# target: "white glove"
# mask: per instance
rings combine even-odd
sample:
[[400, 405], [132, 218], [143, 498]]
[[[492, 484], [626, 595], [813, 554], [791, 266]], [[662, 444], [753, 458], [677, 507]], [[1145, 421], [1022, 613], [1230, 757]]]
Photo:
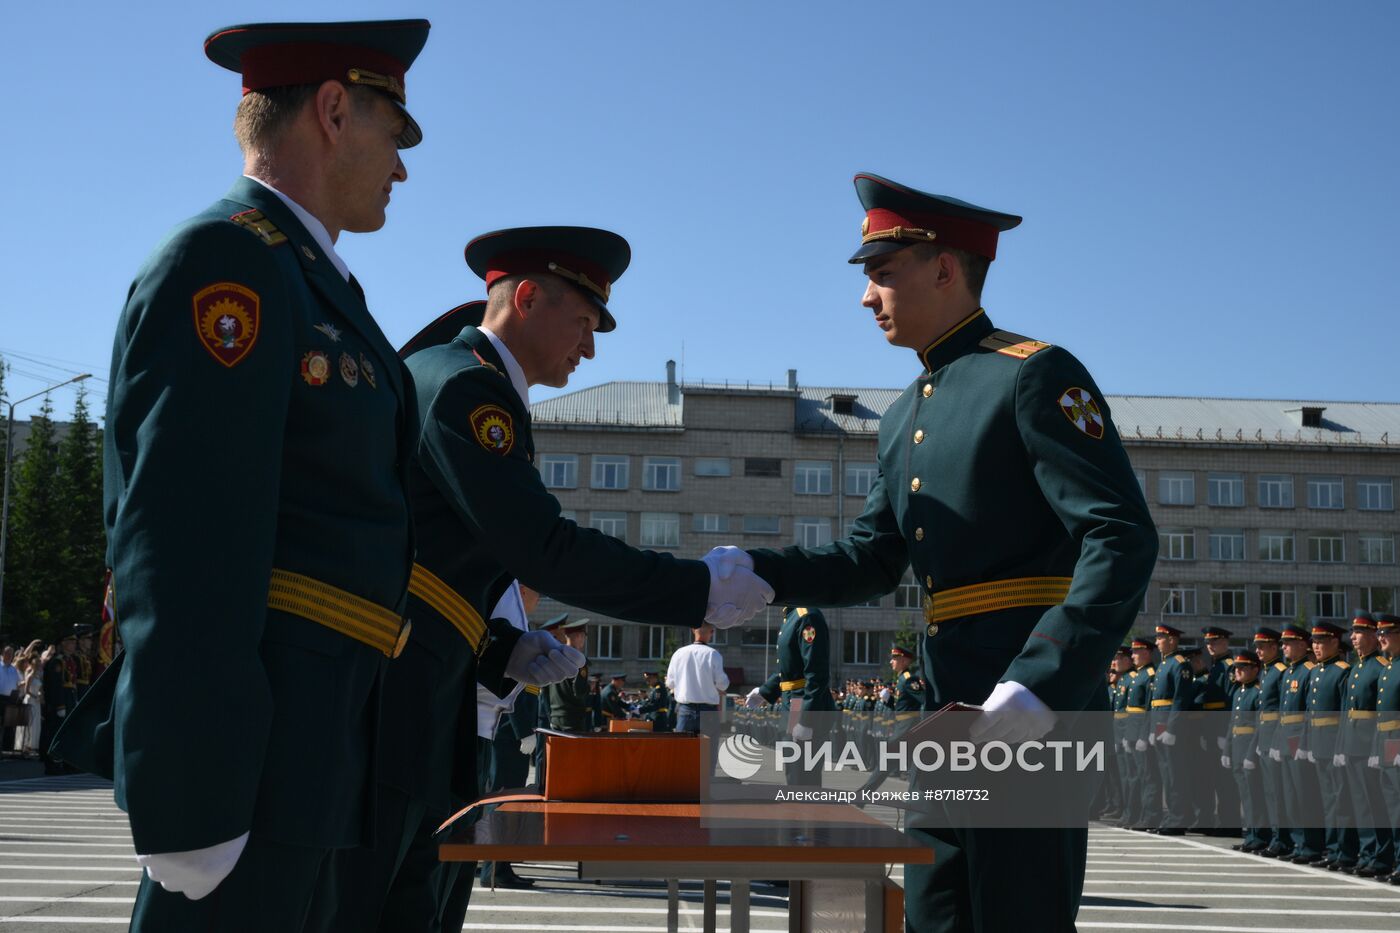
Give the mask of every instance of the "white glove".
[[1248, 771], [1256, 770], [1257, 764], [1253, 758], [1247, 756], [1242, 763], [1243, 770]]
[[760, 692], [759, 688], [755, 687], [747, 694], [744, 702], [746, 707], [750, 709], [757, 709], [765, 702]]
[[1231, 760], [1230, 756], [1226, 755], [1222, 755], [1220, 758], [1220, 763], [1222, 767], [1227, 769], [1231, 767]]
[[1333, 756], [1332, 762], [1333, 766], [1338, 768], [1345, 767], [1347, 763], [1347, 759], [1345, 754], [1338, 753]]
[[537, 743], [537, 737], [533, 733], [521, 740], [519, 748], [521, 753], [528, 756], [534, 753]]
[[1276, 748], [1271, 748], [1269, 751], [1269, 756], [1272, 761], [1281, 763], [1282, 759], [1282, 755], [1280, 750]]
[[1150, 732], [1147, 740], [1149, 745], [1155, 746], [1157, 739], [1155, 732]]
[[1306, 752], [1306, 756], [1307, 760], [1311, 763], [1316, 763], [1316, 759], [1314, 753], [1309, 750]]
[[[1038, 739], [1054, 728], [1058, 717], [1033, 692], [1019, 683], [1010, 681], [997, 684], [982, 705], [983, 715], [979, 715], [969, 731], [969, 738], [975, 742], [1003, 741], [1010, 743]], [[987, 713], [1000, 713], [996, 716], [988, 716]]]
[[798, 741], [806, 741], [812, 738], [813, 734], [813, 730], [809, 727], [798, 723], [793, 726], [792, 733], [793, 738]]
[[1199, 746], [1202, 751], [1206, 751], [1208, 747], [1205, 736], [1199, 736], [1198, 739]]
[[1131, 752], [1132, 748], [1129, 740], [1125, 738], [1121, 740], [1121, 745], [1125, 753], [1126, 752]]
[[752, 558], [741, 549], [734, 547], [717, 547], [702, 559], [709, 569], [711, 579], [705, 621], [720, 629], [727, 629], [746, 622], [764, 608], [774, 597], [774, 590], [752, 571]]
[[1301, 761], [1308, 760], [1308, 753], [1305, 749], [1299, 748], [1295, 753], [1293, 757], [1294, 761]]
[[1169, 732], [1163, 732], [1159, 739], [1162, 743], [1168, 747], [1171, 747], [1175, 745], [1177, 740], [1175, 735]]
[[1226, 739], [1223, 737], [1217, 737], [1216, 742], [1218, 750], [1224, 751], [1226, 747]]
[[1148, 742], [1142, 739], [1137, 739], [1135, 745], [1135, 751], [1142, 752], [1148, 748]]
[[522, 634], [513, 649], [506, 665], [506, 675], [517, 682], [528, 685], [544, 686], [562, 681], [574, 676], [586, 664], [586, 658], [581, 652], [567, 645], [561, 644], [552, 634], [542, 631], [533, 631]]
[[1368, 757], [1368, 767], [1375, 769], [1380, 769], [1381, 765], [1380, 760], [1380, 755]]
[[246, 832], [237, 838], [205, 848], [189, 851], [136, 856], [137, 863], [142, 866], [151, 880], [171, 893], [183, 893], [189, 900], [199, 900], [211, 893], [232, 871], [247, 843], [250, 834]]
[[1400, 754], [1397, 754], [1393, 760], [1392, 763], [1393, 766], [1400, 767]]

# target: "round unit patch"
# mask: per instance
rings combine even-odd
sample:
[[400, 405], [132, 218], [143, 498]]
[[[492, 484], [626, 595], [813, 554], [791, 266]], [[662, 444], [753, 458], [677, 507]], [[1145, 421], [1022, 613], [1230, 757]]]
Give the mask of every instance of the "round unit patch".
[[1072, 387], [1065, 390], [1059, 398], [1059, 405], [1066, 416], [1078, 430], [1095, 439], [1102, 439], [1104, 432], [1104, 419], [1099, 405], [1089, 392], [1080, 387]]

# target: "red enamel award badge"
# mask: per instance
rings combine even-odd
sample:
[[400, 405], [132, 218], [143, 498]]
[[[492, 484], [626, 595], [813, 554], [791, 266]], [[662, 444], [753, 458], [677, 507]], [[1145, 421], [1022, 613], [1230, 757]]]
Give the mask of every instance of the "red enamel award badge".
[[484, 405], [475, 409], [471, 414], [469, 419], [475, 437], [482, 447], [489, 451], [503, 456], [509, 454], [513, 448], [514, 440], [513, 420], [508, 412], [496, 405]]
[[244, 359], [255, 345], [258, 336], [260, 320], [260, 299], [257, 293], [241, 285], [229, 282], [220, 282], [206, 287], [193, 296], [193, 314], [197, 333], [202, 344], [213, 357], [226, 367], [232, 368]]
[[810, 644], [814, 641], [816, 633], [814, 627], [810, 625], [804, 627], [801, 633], [802, 638], [806, 643]]
[[1064, 391], [1059, 399], [1059, 404], [1066, 417], [1082, 432], [1095, 439], [1101, 439], [1104, 433], [1104, 420], [1100, 407], [1091, 394], [1082, 388], [1072, 387]]
[[327, 382], [330, 372], [330, 363], [326, 353], [317, 350], [307, 352], [302, 358], [300, 365], [301, 376], [308, 385], [315, 386], [321, 386]]

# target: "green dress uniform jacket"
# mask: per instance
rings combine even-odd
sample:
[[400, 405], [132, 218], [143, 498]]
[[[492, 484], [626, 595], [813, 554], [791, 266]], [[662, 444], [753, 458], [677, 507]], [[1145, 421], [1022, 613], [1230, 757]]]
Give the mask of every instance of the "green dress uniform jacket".
[[901, 714], [918, 713], [924, 708], [924, 697], [927, 691], [926, 686], [920, 676], [910, 670], [906, 670], [896, 677], [893, 693], [893, 708], [897, 717]]
[[[1158, 552], [1155, 526], [1101, 394], [1085, 368], [1067, 351], [998, 330], [981, 309], [921, 353], [926, 369], [893, 403], [880, 422], [877, 478], [849, 537], [824, 547], [752, 551], [756, 573], [774, 587], [776, 599], [801, 605], [840, 606], [863, 602], [897, 587], [909, 568], [931, 602], [921, 661], [931, 709], [953, 701], [981, 703], [999, 681], [1017, 681], [1054, 710], [1075, 711], [1106, 703], [1101, 675], [1137, 614]], [[1019, 583], [1030, 579], [1042, 602], [997, 608]]]
[[1124, 736], [1135, 749], [1137, 740], [1147, 741], [1149, 729], [1149, 716], [1151, 704], [1154, 678], [1157, 669], [1150, 664], [1130, 671], [1126, 678], [1125, 711], [1128, 715]]
[[1193, 708], [1197, 690], [1191, 669], [1183, 655], [1174, 654], [1163, 658], [1152, 681], [1151, 717], [1154, 735], [1160, 736], [1164, 731], [1180, 736], [1185, 723], [1185, 714]]
[[649, 689], [647, 697], [639, 706], [638, 711], [644, 719], [653, 723], [653, 731], [668, 731], [670, 724], [671, 701], [669, 691], [664, 684], [659, 683]]
[[1310, 691], [1309, 679], [1315, 663], [1305, 658], [1286, 666], [1280, 677], [1279, 702], [1279, 728], [1275, 738], [1275, 747], [1279, 749], [1284, 760], [1290, 760], [1300, 748], [1306, 750], [1306, 716]]
[[1309, 677], [1308, 684], [1306, 749], [1311, 752], [1318, 763], [1329, 763], [1334, 755], [1345, 750], [1341, 741], [1341, 725], [1350, 665], [1338, 655], [1316, 664]]
[[577, 733], [590, 732], [590, 712], [588, 671], [586, 665], [576, 676], [570, 679], [544, 687], [542, 691], [542, 706], [546, 709], [549, 727], [556, 730]]
[[1342, 751], [1350, 756], [1366, 758], [1371, 755], [1377, 731], [1378, 706], [1380, 679], [1390, 666], [1390, 661], [1377, 651], [1359, 659], [1352, 667], [1346, 688], [1345, 712], [1346, 718], [1342, 723]]
[[628, 718], [627, 710], [623, 702], [621, 692], [610, 684], [600, 690], [600, 701], [602, 716], [607, 720]]
[[1270, 664], [1263, 665], [1258, 680], [1260, 695], [1259, 715], [1260, 719], [1257, 746], [1261, 752], [1261, 756], [1267, 755], [1269, 750], [1277, 746], [1276, 739], [1280, 726], [1280, 715], [1282, 695], [1285, 685], [1285, 676], [1289, 666], [1280, 659]]
[[[136, 851], [158, 853], [204, 848], [251, 831], [267, 840], [305, 846], [353, 846], [366, 839], [380, 676], [398, 637], [414, 546], [405, 482], [418, 419], [408, 377], [372, 316], [357, 283], [344, 279], [277, 195], [245, 177], [224, 198], [173, 231], [149, 258], [135, 279], [117, 328], [104, 436], [105, 518], [118, 624], [124, 647], [57, 740], [63, 757], [114, 779], [117, 804], [129, 813]], [[344, 633], [369, 629], [374, 645]]]
[[[1369, 754], [1380, 758], [1382, 774], [1393, 774], [1400, 778], [1400, 768], [1394, 767], [1394, 760], [1400, 753], [1400, 666], [1391, 658], [1380, 674], [1377, 683], [1377, 725], [1372, 747]], [[1392, 824], [1400, 829], [1400, 810], [1392, 814]]]
[[[790, 704], [793, 699], [801, 697], [802, 705], [799, 723], [811, 727], [815, 717], [809, 717], [809, 713], [835, 712], [836, 707], [830, 695], [829, 660], [829, 631], [824, 615], [818, 610], [798, 608], [787, 613], [777, 638], [778, 669], [759, 688], [761, 696], [770, 703], [777, 703], [781, 699]], [[852, 696], [849, 710], [857, 712], [865, 709], [864, 701]]]

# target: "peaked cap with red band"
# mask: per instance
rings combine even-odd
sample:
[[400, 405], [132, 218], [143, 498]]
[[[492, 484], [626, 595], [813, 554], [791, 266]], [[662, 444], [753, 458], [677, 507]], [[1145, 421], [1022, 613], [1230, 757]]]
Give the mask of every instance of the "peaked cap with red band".
[[204, 40], [205, 55], [217, 65], [242, 75], [244, 93], [279, 87], [316, 84], [329, 80], [373, 88], [387, 94], [401, 111], [406, 123], [398, 141], [399, 148], [409, 148], [421, 142], [422, 130], [406, 109], [405, 75], [426, 42], [430, 24], [422, 19], [328, 23], [273, 23], [230, 26], [214, 31]]
[[862, 245], [850, 259], [850, 263], [863, 263], [874, 257], [898, 250], [917, 243], [933, 243], [994, 259], [999, 233], [1013, 228], [1021, 223], [1022, 217], [989, 210], [955, 198], [918, 191], [869, 173], [859, 173], [854, 178], [857, 195], [867, 214], [862, 226]]
[[406, 359], [418, 351], [450, 342], [467, 326], [480, 326], [484, 319], [487, 302], [483, 300], [475, 300], [454, 307], [426, 326], [399, 350], [399, 358]]
[[1244, 664], [1256, 666], [1260, 665], [1258, 657], [1255, 653], [1248, 651], [1241, 651], [1235, 655], [1234, 660], [1235, 664]]
[[630, 246], [621, 235], [597, 228], [561, 226], [506, 228], [478, 236], [465, 247], [465, 259], [470, 268], [487, 283], [488, 290], [498, 279], [515, 274], [552, 273], [574, 285], [598, 307], [601, 316], [596, 332], [605, 333], [616, 329], [616, 322], [607, 307], [611, 287], [630, 264]]

